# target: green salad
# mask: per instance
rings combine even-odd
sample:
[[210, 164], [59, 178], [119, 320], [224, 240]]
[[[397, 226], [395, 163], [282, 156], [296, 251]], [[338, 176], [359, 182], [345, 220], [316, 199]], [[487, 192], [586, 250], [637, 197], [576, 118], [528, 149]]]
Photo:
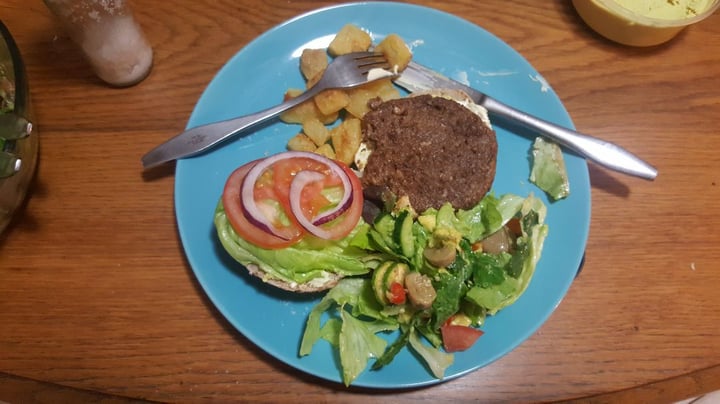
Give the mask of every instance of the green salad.
[[221, 203], [216, 210], [215, 223], [221, 243], [235, 259], [246, 265], [252, 263], [261, 267], [271, 276], [291, 282], [306, 282], [310, 279], [322, 279], [328, 267], [344, 276], [309, 313], [299, 352], [300, 356], [310, 355], [315, 343], [331, 343], [339, 352], [343, 383], [350, 385], [369, 365], [374, 371], [390, 363], [401, 350], [410, 349], [419, 355], [436, 378], [443, 378], [445, 370], [452, 364], [454, 352], [469, 349], [483, 332], [481, 328], [485, 319], [517, 300], [529, 284], [539, 258], [549, 228], [544, 223], [546, 208], [540, 199], [509, 194], [498, 197], [489, 194], [470, 210], [456, 210], [449, 204], [417, 214], [407, 205], [398, 204], [382, 212], [370, 223], [361, 220], [353, 231], [341, 240], [318, 243], [312, 239], [304, 240], [288, 248], [267, 250], [247, 242], [237, 235], [228, 221]]
[[[489, 194], [471, 210], [455, 210], [448, 203], [437, 210], [431, 209], [415, 217], [409, 209], [380, 214], [364, 237], [353, 238], [355, 243], [375, 255], [375, 266], [372, 276], [346, 278], [333, 288], [309, 314], [300, 349], [300, 356], [311, 354], [314, 345], [322, 339], [338, 348], [344, 384], [349, 385], [362, 373], [373, 359], [372, 369], [376, 370], [391, 362], [396, 354], [407, 346], [419, 355], [435, 377], [442, 379], [445, 369], [453, 363], [453, 352], [468, 349], [482, 333], [477, 327], [482, 325], [486, 317], [513, 303], [527, 288], [539, 258], [548, 229], [544, 221], [546, 208], [540, 200], [532, 196], [524, 198], [514, 195], [505, 195], [499, 198]], [[413, 297], [411, 292], [424, 284], [434, 297], [428, 299], [421, 293]], [[408, 296], [399, 299], [392, 289], [395, 283], [403, 284]], [[397, 339], [390, 343], [378, 334], [396, 330]]]

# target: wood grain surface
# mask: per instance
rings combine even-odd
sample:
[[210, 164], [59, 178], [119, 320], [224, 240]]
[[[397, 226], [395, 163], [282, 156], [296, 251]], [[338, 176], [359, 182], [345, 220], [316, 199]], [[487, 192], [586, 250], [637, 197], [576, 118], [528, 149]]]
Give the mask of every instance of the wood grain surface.
[[107, 88], [94, 75], [40, 0], [4, 0], [0, 5], [0, 17], [13, 34], [26, 62], [41, 145], [39, 168], [28, 201], [0, 242], [0, 402], [126, 402], [130, 401], [195, 402], [211, 401], [406, 402], [517, 402], [581, 400], [593, 402], [670, 402], [720, 388], [720, 216], [717, 212], [720, 189], [720, 13], [687, 30], [666, 45], [644, 49], [620, 46], [603, 39], [583, 24], [568, 1], [502, 0], [416, 1], [420, 4], [458, 15], [492, 32], [527, 58], [561, 97], [577, 128], [622, 145], [658, 166], [660, 175], [654, 183], [627, 177], [590, 165], [592, 188], [592, 220], [584, 267], [561, 304], [539, 331], [507, 356], [469, 375], [428, 388], [396, 391], [376, 391], [342, 387], [299, 372], [258, 349], [226, 322], [204, 294], [184, 257], [174, 217], [172, 166], [144, 175], [139, 159], [147, 150], [183, 129], [199, 96], [219, 68], [242, 47], [268, 29], [299, 14], [334, 3], [327, 1], [176, 0], [168, 1], [135, 0], [130, 2], [156, 53], [152, 75], [134, 88]]

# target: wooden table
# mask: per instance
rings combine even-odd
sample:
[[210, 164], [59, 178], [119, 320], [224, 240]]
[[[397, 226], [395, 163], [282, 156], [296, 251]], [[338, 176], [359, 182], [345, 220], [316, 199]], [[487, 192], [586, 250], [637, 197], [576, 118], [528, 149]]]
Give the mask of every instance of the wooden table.
[[176, 402], [305, 400], [309, 402], [385, 400], [416, 402], [463, 401], [544, 401], [586, 398], [596, 401], [670, 402], [720, 388], [720, 215], [717, 211], [720, 190], [720, 12], [664, 46], [645, 49], [624, 47], [607, 41], [587, 29], [568, 2], [486, 0], [481, 7], [475, 0], [417, 2], [464, 17], [493, 33], [524, 55], [557, 91], [579, 129], [621, 144], [658, 166], [660, 174], [654, 183], [591, 167], [592, 221], [584, 268], [549, 321], [517, 349], [491, 365], [466, 376], [426, 389], [386, 392], [349, 389], [299, 373], [260, 350], [229, 325], [208, 300], [185, 260], [174, 217], [172, 165], [149, 178], [142, 171], [139, 159], [150, 148], [183, 129], [198, 97], [219, 68], [244, 45], [278, 23], [331, 2], [290, 0], [280, 2], [185, 0], [131, 2], [156, 52], [152, 75], [134, 88], [110, 89], [97, 80], [39, 0], [5, 0], [0, 6], [0, 16], [16, 38], [26, 62], [41, 141], [41, 158], [30, 199], [0, 243], [0, 401], [21, 402], [123, 402], [125, 398]]

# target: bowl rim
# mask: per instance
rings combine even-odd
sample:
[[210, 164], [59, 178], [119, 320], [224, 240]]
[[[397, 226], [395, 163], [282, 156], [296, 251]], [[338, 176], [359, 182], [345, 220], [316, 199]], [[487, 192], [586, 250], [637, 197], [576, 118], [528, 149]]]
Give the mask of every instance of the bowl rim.
[[713, 14], [720, 6], [720, 0], [713, 0], [708, 7], [701, 13], [689, 18], [675, 19], [666, 19], [650, 17], [635, 13], [621, 5], [614, 0], [590, 0], [604, 7], [615, 14], [632, 21], [638, 24], [663, 28], [664, 27], [676, 27], [687, 26], [703, 20]]

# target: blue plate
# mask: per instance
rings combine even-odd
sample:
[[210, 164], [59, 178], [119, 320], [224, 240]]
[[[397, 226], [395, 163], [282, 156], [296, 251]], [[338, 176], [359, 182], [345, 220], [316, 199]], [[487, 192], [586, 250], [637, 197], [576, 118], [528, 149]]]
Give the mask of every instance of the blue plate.
[[[305, 47], [325, 47], [343, 24], [353, 23], [369, 31], [376, 42], [391, 33], [397, 33], [412, 47], [415, 60], [488, 93], [506, 103], [561, 125], [572, 127], [572, 122], [558, 97], [533, 67], [508, 45], [481, 28], [458, 17], [428, 8], [400, 3], [369, 2], [348, 4], [320, 9], [295, 18], [268, 31], [246, 46], [221, 69], [200, 98], [187, 126], [192, 127], [257, 111], [280, 102], [286, 89], [303, 87], [304, 83], [299, 72], [299, 55]], [[342, 382], [338, 357], [325, 341], [318, 342], [310, 356], [299, 358], [298, 349], [307, 315], [322, 295], [300, 295], [283, 292], [252, 278], [225, 253], [217, 238], [213, 224], [213, 213], [228, 175], [243, 163], [285, 150], [287, 140], [298, 132], [299, 127], [277, 121], [201, 156], [177, 161], [175, 203], [179, 231], [188, 260], [200, 284], [218, 309], [237, 330], [267, 353], [301, 371], [332, 381]], [[541, 196], [548, 206], [547, 222], [550, 229], [542, 256], [531, 284], [519, 301], [487, 320], [483, 328], [485, 335], [468, 351], [455, 354], [454, 364], [447, 370], [445, 380], [457, 377], [489, 364], [509, 352], [533, 334], [546, 320], [567, 292], [581, 263], [589, 228], [590, 214], [590, 193], [588, 169], [584, 160], [572, 154], [565, 155], [571, 186], [571, 197], [551, 204], [540, 190], [528, 182], [529, 166], [528, 154], [534, 135], [494, 122], [500, 148], [494, 189], [496, 195], [510, 192], [525, 196], [532, 193]], [[378, 371], [365, 370], [353, 385], [377, 388], [400, 388], [439, 383], [407, 348], [389, 365]]]

